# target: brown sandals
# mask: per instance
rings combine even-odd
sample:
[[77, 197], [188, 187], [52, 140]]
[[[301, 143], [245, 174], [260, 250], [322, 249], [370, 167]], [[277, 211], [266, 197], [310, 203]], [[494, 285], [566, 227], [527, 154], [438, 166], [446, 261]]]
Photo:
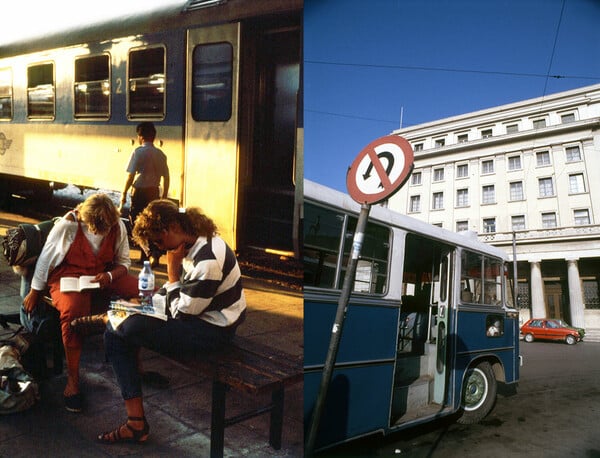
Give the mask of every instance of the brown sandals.
[[105, 313], [103, 314], [86, 316], [78, 318], [73, 320], [70, 325], [75, 331], [81, 335], [86, 336], [101, 334], [105, 331], [108, 318], [107, 314]]
[[[97, 440], [102, 443], [106, 444], [127, 443], [142, 443], [146, 441], [149, 435], [149, 425], [146, 420], [145, 416], [143, 417], [128, 417], [127, 422], [112, 431], [106, 432], [98, 436]], [[129, 421], [143, 421], [144, 425], [142, 429], [134, 429], [129, 423]], [[121, 430], [124, 426], [131, 431], [132, 435], [131, 437], [125, 437], [121, 436]]]

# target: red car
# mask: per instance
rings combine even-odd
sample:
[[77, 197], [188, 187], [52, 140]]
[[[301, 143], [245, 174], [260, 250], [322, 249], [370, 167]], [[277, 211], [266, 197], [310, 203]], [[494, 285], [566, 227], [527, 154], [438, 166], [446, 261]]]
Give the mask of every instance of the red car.
[[572, 345], [579, 341], [583, 340], [585, 332], [583, 328], [576, 328], [569, 325], [562, 320], [558, 319], [530, 319], [520, 328], [520, 332], [526, 342], [532, 342], [536, 339], [543, 340], [552, 340], [563, 341], [568, 344]]

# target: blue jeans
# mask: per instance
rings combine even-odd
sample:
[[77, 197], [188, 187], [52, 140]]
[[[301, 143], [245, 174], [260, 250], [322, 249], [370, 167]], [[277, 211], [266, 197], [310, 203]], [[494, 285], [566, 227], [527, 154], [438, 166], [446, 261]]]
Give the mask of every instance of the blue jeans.
[[236, 325], [225, 328], [212, 325], [198, 318], [178, 319], [170, 318], [166, 321], [142, 315], [133, 315], [127, 318], [115, 331], [109, 323], [104, 336], [106, 354], [108, 359], [111, 363], [121, 390], [122, 397], [126, 400], [142, 396], [141, 375], [138, 369], [138, 353], [140, 346], [167, 355], [179, 355], [187, 353], [195, 354], [209, 352], [225, 345], [231, 340], [235, 333]]

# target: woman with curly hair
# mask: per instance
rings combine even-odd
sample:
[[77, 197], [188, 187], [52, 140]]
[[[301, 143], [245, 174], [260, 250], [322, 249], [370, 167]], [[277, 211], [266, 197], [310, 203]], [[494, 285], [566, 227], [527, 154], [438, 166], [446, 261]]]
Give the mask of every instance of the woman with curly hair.
[[105, 194], [97, 193], [90, 196], [56, 223], [50, 232], [37, 261], [31, 284], [31, 289], [24, 299], [23, 305], [26, 312], [31, 313], [39, 303], [44, 291], [48, 288], [54, 305], [60, 314], [61, 331], [67, 365], [67, 383], [64, 393], [65, 408], [75, 413], [82, 411], [82, 399], [79, 388], [79, 368], [83, 337], [70, 326], [74, 319], [90, 315], [92, 311], [97, 313], [101, 310], [92, 310], [92, 294], [90, 289], [77, 292], [62, 292], [60, 286], [61, 277], [79, 277], [83, 275], [94, 275], [93, 281], [99, 283], [101, 293], [107, 300], [94, 302], [94, 308], [101, 302], [107, 309], [108, 299], [116, 295], [127, 298], [138, 296], [138, 286], [136, 277], [129, 275], [130, 259], [127, 231], [112, 200]]
[[116, 429], [99, 435], [98, 440], [103, 443], [132, 442], [143, 442], [148, 438], [149, 428], [145, 415], [142, 397], [141, 376], [137, 363], [137, 355], [141, 346], [164, 354], [205, 353], [223, 346], [233, 337], [237, 328], [244, 321], [246, 304], [241, 282], [241, 275], [235, 253], [217, 234], [217, 229], [213, 221], [196, 208], [180, 209], [172, 202], [165, 199], [152, 201], [137, 217], [133, 231], [133, 239], [146, 250], [152, 244], [167, 252], [166, 256], [168, 280], [153, 296], [153, 304], [159, 309], [164, 309], [168, 317], [167, 321], [137, 314], [130, 316], [115, 329], [109, 324], [105, 333], [105, 345], [107, 357], [112, 364], [125, 404], [128, 420]]

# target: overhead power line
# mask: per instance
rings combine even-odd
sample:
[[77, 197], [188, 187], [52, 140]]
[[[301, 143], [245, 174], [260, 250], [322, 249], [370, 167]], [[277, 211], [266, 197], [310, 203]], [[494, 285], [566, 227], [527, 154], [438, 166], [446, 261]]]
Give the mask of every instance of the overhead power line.
[[561, 75], [550, 75], [547, 73], [534, 73], [516, 72], [494, 71], [467, 69], [438, 67], [418, 66], [395, 65], [387, 64], [372, 64], [345, 62], [322, 61], [316, 60], [305, 60], [304, 62], [308, 64], [328, 65], [353, 67], [372, 68], [393, 69], [417, 71], [429, 71], [446, 72], [463, 73], [482, 74], [525, 77], [547, 78], [564, 79], [577, 79], [600, 80], [600, 76]]

